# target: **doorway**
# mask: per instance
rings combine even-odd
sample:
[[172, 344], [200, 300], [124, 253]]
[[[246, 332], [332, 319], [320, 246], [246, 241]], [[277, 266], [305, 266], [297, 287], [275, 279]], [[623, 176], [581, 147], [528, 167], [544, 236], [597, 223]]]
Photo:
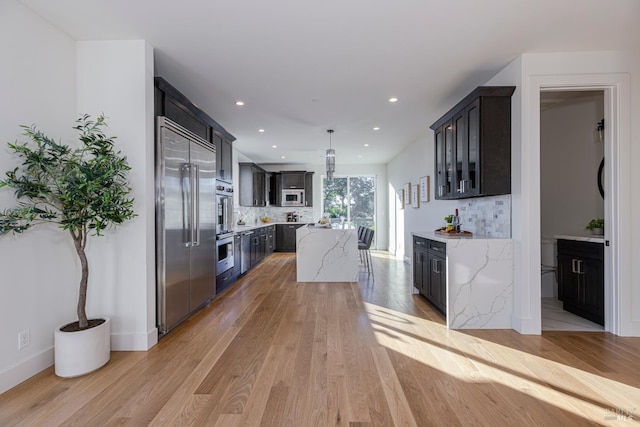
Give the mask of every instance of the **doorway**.
[[[587, 288], [587, 297], [598, 293], [595, 306], [581, 303], [585, 300], [584, 275], [580, 275], [576, 267], [573, 272], [571, 268], [583, 262], [576, 258], [572, 267], [567, 268], [564, 252], [558, 259], [558, 240], [562, 239], [563, 247], [576, 245], [579, 250], [586, 248], [604, 256], [604, 236], [598, 236], [585, 229], [588, 222], [605, 218], [605, 203], [599, 179], [605, 154], [604, 121], [604, 89], [588, 90], [575, 89], [540, 91], [540, 217], [541, 279], [541, 330], [600, 331], [606, 329], [600, 323], [604, 323], [604, 289], [599, 290]], [[604, 268], [595, 270], [592, 262], [588, 262], [590, 277], [595, 274], [603, 275]], [[603, 258], [595, 265], [602, 268]], [[602, 286], [604, 281], [603, 276], [598, 283]], [[602, 317], [601, 321], [595, 312], [599, 312]], [[565, 285], [559, 287], [559, 280]]]

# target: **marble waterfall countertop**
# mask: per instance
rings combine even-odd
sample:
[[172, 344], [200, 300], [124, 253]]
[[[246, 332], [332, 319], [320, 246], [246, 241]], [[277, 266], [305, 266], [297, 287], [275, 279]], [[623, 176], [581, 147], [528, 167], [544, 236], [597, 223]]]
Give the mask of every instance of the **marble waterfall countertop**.
[[554, 238], [557, 239], [571, 240], [598, 243], [604, 244], [605, 240], [604, 236], [590, 234], [592, 235], [555, 235]]
[[437, 235], [432, 232], [414, 232], [412, 235], [446, 243], [447, 285], [447, 327], [453, 329], [512, 329], [513, 295], [513, 241], [508, 239], [477, 236], [460, 238]]
[[353, 229], [335, 229], [320, 227], [307, 226], [296, 229], [296, 254], [297, 282], [353, 282], [358, 280], [359, 259], [357, 231]]

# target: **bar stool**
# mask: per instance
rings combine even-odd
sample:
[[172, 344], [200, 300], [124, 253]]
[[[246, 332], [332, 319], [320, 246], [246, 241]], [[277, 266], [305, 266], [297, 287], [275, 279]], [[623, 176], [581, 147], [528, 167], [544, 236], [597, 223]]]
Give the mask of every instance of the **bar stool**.
[[362, 240], [358, 242], [358, 248], [360, 251], [361, 260], [365, 259], [363, 262], [366, 266], [368, 273], [373, 276], [372, 257], [371, 259], [370, 248], [374, 234], [374, 230], [367, 228], [363, 227], [364, 231]]

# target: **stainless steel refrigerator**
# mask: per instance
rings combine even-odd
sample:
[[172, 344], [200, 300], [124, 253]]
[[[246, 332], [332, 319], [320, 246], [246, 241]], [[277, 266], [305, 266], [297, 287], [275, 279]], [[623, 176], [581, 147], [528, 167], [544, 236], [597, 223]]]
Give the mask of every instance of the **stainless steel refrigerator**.
[[216, 292], [216, 236], [215, 147], [201, 138], [164, 117], [157, 117], [156, 170], [156, 255], [157, 277], [157, 307], [158, 327], [160, 335], [165, 334], [214, 297]]

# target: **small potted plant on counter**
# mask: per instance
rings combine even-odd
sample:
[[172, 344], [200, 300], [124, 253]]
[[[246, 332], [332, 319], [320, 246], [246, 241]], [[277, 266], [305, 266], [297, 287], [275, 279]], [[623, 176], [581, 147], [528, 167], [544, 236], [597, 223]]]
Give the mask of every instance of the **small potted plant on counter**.
[[74, 128], [78, 131], [80, 143], [78, 148], [56, 142], [32, 126], [23, 126], [26, 143], [9, 143], [9, 147], [21, 160], [21, 165], [5, 173], [6, 177], [0, 181], [0, 186], [12, 189], [18, 202], [17, 207], [0, 210], [0, 235], [20, 234], [38, 224], [57, 224], [59, 228], [71, 236], [81, 267], [81, 275], [77, 306], [78, 320], [55, 329], [54, 340], [55, 373], [63, 377], [74, 377], [94, 371], [107, 363], [110, 357], [110, 318], [88, 319], [85, 311], [89, 268], [85, 249], [89, 235], [101, 236], [105, 230], [112, 228], [136, 216], [133, 210], [133, 198], [128, 197], [131, 190], [128, 185], [127, 174], [130, 169], [125, 157], [115, 150], [113, 137], [106, 137], [102, 130], [106, 124], [102, 115], [94, 121], [87, 115], [82, 115]]
[[598, 219], [593, 219], [586, 225], [585, 229], [590, 231], [595, 235], [603, 235], [604, 233], [604, 219], [602, 218], [596, 218]]
[[445, 220], [447, 224], [446, 227], [446, 231], [449, 231], [453, 229], [453, 223], [452, 225], [455, 216], [452, 214], [444, 217], [444, 221]]

